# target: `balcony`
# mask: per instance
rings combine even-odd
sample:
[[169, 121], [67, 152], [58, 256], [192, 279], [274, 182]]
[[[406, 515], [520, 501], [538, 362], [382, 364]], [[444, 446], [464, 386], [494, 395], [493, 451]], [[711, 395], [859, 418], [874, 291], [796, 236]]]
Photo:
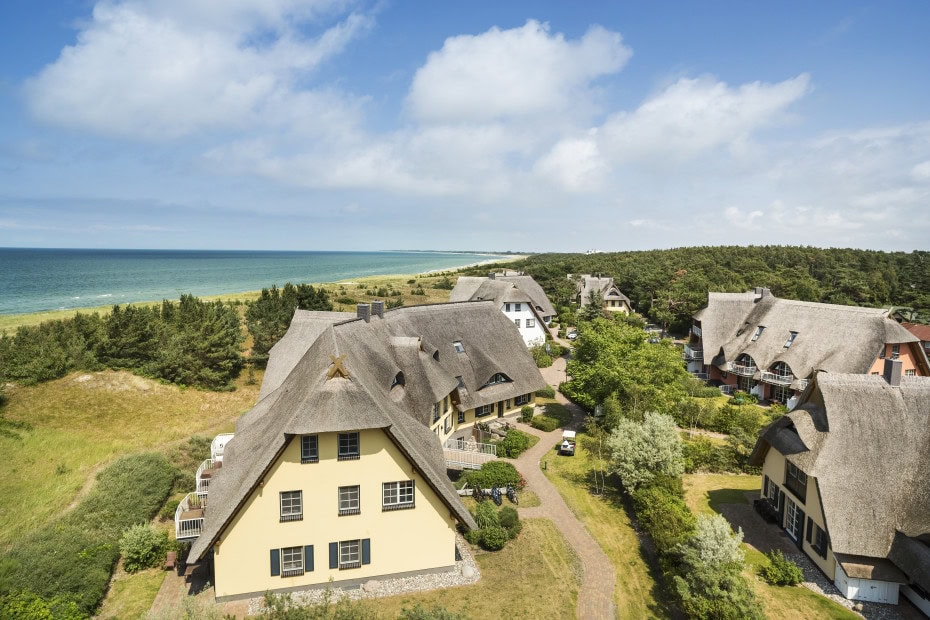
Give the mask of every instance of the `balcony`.
[[734, 385], [723, 384], [719, 386], [721, 394], [727, 395], [731, 395], [735, 393], [738, 389], [738, 387]]
[[791, 374], [784, 375], [766, 371], [761, 372], [761, 380], [764, 382], [777, 385], [788, 386], [794, 381], [795, 377]]
[[483, 463], [496, 460], [496, 445], [476, 442], [471, 439], [460, 438], [447, 440], [443, 447], [447, 469], [479, 469]]
[[210, 481], [220, 467], [222, 467], [222, 461], [218, 461], [213, 459], [205, 459], [198, 468], [196, 472], [196, 493], [202, 497], [207, 497]]
[[701, 338], [702, 336], [702, 332], [701, 327], [697, 326], [692, 326], [691, 331], [696, 337]]
[[200, 536], [203, 527], [204, 515], [204, 509], [206, 506], [206, 497], [202, 497], [196, 493], [189, 493], [179, 504], [176, 510], [175, 517], [175, 536], [178, 541], [190, 541]]
[[727, 371], [738, 375], [751, 377], [757, 372], [758, 368], [754, 365], [740, 364], [733, 362], [729, 362], [727, 366]]
[[690, 361], [703, 361], [703, 351], [702, 347], [693, 345], [685, 345], [683, 353], [684, 359]]
[[809, 379], [801, 379], [797, 381], [797, 388], [796, 388], [798, 392], [804, 391], [807, 387], [809, 385], [810, 381]]
[[231, 433], [221, 434], [216, 436], [211, 443], [211, 459], [215, 461], [222, 462], [225, 448], [227, 444], [235, 435]]
[[691, 375], [697, 379], [703, 380], [706, 381], [708, 380], [708, 373], [700, 372], [690, 372]]

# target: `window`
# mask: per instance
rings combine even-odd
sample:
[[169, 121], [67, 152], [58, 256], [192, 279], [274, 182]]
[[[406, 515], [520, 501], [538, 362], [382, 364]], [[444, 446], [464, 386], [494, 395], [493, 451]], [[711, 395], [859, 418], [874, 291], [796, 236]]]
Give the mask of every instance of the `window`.
[[405, 377], [403, 372], [398, 372], [395, 376], [392, 382], [391, 387], [392, 388], [396, 386], [405, 386]]
[[904, 375], [907, 376], [916, 376], [916, 370], [914, 369], [907, 369], [909, 370], [905, 370]]
[[814, 524], [815, 531], [814, 540], [812, 547], [821, 557], [826, 558], [827, 553], [828, 539], [826, 532], [816, 524]]
[[360, 514], [360, 486], [346, 486], [338, 488], [338, 497], [339, 515], [353, 515]]
[[489, 415], [494, 412], [494, 404], [488, 404], [475, 409], [475, 417], [481, 417]]
[[297, 521], [302, 520], [302, 491], [289, 491], [280, 493], [280, 522]]
[[520, 312], [522, 309], [522, 304], [520, 303], [515, 303], [515, 311]]
[[357, 568], [361, 566], [360, 549], [360, 540], [343, 541], [339, 542], [339, 570], [346, 569]]
[[515, 400], [515, 406], [520, 406], [529, 403], [531, 395], [529, 394], [522, 394], [524, 395], [517, 396]]
[[303, 547], [298, 546], [296, 547], [287, 547], [281, 549], [282, 565], [282, 577], [298, 576], [304, 574], [304, 566], [303, 561], [304, 551]]
[[505, 312], [510, 312], [511, 310], [511, 304], [509, 303], [505, 303]]
[[521, 319], [518, 318], [514, 320], [515, 326], [519, 328], [521, 323]]
[[790, 491], [803, 503], [806, 501], [806, 497], [807, 475], [791, 462], [787, 462], [786, 467], [786, 477], [785, 486]]
[[461, 424], [465, 422], [465, 412], [463, 411], [459, 411], [457, 417], [458, 423]]
[[529, 328], [534, 328], [535, 326], [535, 319], [526, 319], [526, 327]]
[[457, 389], [461, 389], [465, 387], [464, 381], [462, 376], [456, 376], [456, 378], [458, 382]]
[[496, 373], [489, 379], [483, 387], [509, 382], [510, 380], [507, 376], [502, 373]]
[[390, 511], [394, 510], [414, 508], [414, 481], [413, 480], [403, 481], [383, 483], [383, 511]]
[[349, 433], [339, 433], [338, 438], [338, 449], [337, 460], [355, 460], [360, 458], [359, 432], [351, 432]]
[[797, 506], [790, 498], [786, 498], [786, 517], [785, 528], [793, 540], [799, 541], [803, 532], [804, 518], [803, 512]]
[[764, 326], [758, 326], [755, 333], [754, 334], [751, 339], [752, 343], [753, 342], [757, 341], [763, 332], [765, 328]]
[[315, 435], [305, 435], [301, 437], [301, 463], [315, 463], [319, 461], [318, 446], [318, 436], [314, 434]]
[[892, 344], [891, 347], [891, 358], [893, 359], [897, 359], [899, 358], [900, 350], [900, 345], [898, 344]]
[[780, 403], [786, 405], [788, 401], [793, 395], [793, 390], [788, 386], [776, 385], [772, 387], [772, 392], [771, 399]]
[[798, 332], [790, 331], [789, 336], [784, 345], [784, 348], [788, 348], [792, 345], [798, 334]]
[[456, 353], [464, 353], [465, 351], [464, 347], [461, 341], [455, 340], [457, 341], [453, 341], [453, 347]]
[[442, 403], [438, 402], [433, 404], [433, 409], [432, 422], [434, 423], [438, 421], [440, 417], [440, 409]]
[[769, 500], [773, 506], [777, 506], [778, 500], [778, 488], [774, 481], [769, 480], [768, 491], [767, 496]]

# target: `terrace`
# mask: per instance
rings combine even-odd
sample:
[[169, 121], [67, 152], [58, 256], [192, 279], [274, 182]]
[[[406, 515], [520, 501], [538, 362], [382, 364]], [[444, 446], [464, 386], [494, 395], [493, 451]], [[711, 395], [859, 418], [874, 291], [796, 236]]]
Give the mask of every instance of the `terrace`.
[[755, 364], [742, 362], [729, 362], [727, 365], [727, 371], [742, 376], [752, 376], [759, 370]]
[[443, 448], [447, 469], [480, 469], [482, 464], [496, 459], [496, 445], [487, 443], [480, 443], [468, 438], [450, 438], [445, 443]]
[[695, 345], [684, 345], [683, 356], [685, 360], [692, 361], [703, 361], [703, 348], [699, 346]]
[[196, 483], [196, 493], [202, 497], [206, 497], [208, 493], [210, 481], [215, 474], [222, 466], [222, 460], [214, 460], [213, 458], [204, 460], [198, 468], [195, 475]]

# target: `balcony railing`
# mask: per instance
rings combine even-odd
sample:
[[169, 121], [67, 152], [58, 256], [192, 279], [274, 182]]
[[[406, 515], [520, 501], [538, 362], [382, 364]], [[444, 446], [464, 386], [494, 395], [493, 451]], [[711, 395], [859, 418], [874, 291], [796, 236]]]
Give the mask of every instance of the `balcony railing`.
[[690, 374], [694, 377], [701, 380], [707, 381], [708, 379], [708, 373], [702, 372], [691, 372]]
[[703, 351], [702, 347], [690, 345], [684, 345], [684, 359], [691, 361], [703, 361]]
[[806, 389], [810, 382], [810, 380], [808, 379], [800, 379], [802, 380], [798, 380], [798, 385], [796, 389], [799, 391], [802, 391]]
[[196, 493], [189, 493], [179, 504], [176, 510], [175, 517], [175, 529], [176, 539], [180, 541], [188, 541], [196, 538], [200, 536], [203, 527], [204, 515], [204, 509], [207, 501], [205, 497], [201, 497]]
[[791, 384], [795, 378], [792, 374], [779, 374], [766, 371], [761, 372], [761, 380], [768, 383], [786, 386]]
[[211, 458], [215, 461], [222, 461], [225, 448], [227, 444], [235, 435], [231, 433], [221, 434], [216, 436], [211, 443]]
[[213, 459], [205, 459], [198, 468], [195, 475], [196, 483], [196, 493], [204, 498], [208, 493], [210, 481], [215, 473], [222, 465], [222, 461], [217, 461]]
[[755, 365], [739, 364], [734, 362], [730, 362], [727, 367], [729, 372], [743, 376], [753, 376], [758, 370]]
[[738, 386], [732, 385], [724, 384], [719, 386], [721, 394], [727, 395], [731, 395], [738, 390]]
[[700, 327], [696, 326], [692, 326], [691, 330], [693, 334], [699, 338], [702, 337], [702, 332]]
[[480, 469], [482, 464], [496, 459], [496, 445], [492, 444], [475, 442], [474, 440], [462, 438], [453, 438], [446, 441], [444, 445], [444, 454], [447, 467], [454, 469]]

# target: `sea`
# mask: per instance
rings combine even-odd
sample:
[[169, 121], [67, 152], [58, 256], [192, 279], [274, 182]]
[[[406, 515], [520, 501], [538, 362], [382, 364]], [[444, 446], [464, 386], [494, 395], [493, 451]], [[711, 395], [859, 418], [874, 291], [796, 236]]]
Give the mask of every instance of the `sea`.
[[373, 252], [124, 250], [0, 248], [0, 314], [16, 314], [178, 298], [183, 294], [207, 296], [258, 290], [274, 285], [331, 282], [375, 275], [410, 274], [457, 268], [495, 259], [499, 255], [472, 253], [381, 251]]

